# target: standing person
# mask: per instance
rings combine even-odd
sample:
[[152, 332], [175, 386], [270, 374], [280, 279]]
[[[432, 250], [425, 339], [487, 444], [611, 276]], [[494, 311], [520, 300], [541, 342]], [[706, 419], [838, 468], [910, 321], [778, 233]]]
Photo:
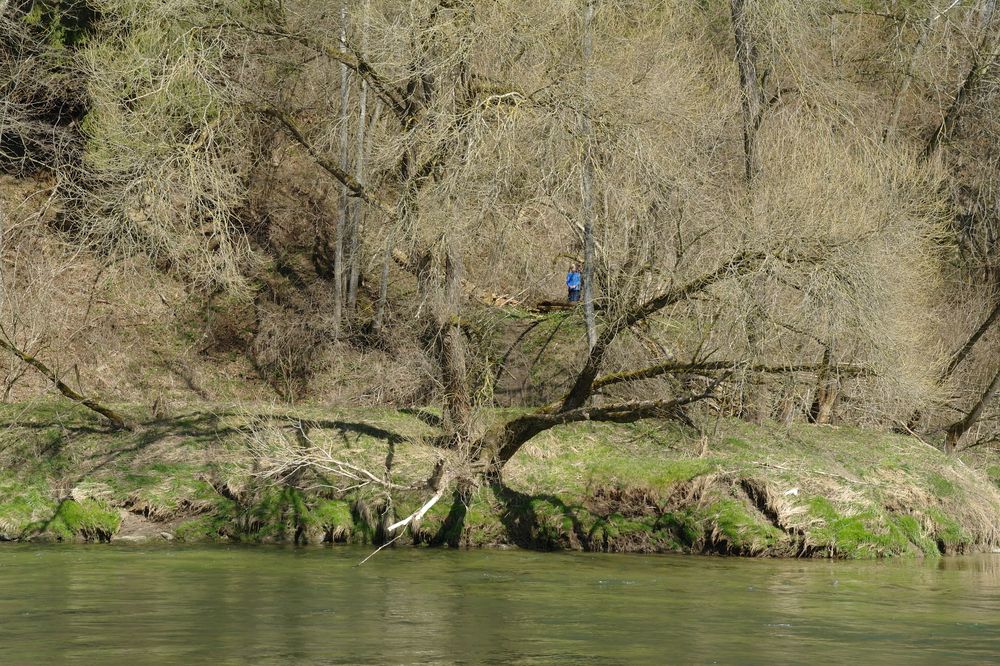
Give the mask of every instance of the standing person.
[[582, 276], [575, 262], [570, 267], [566, 277], [566, 283], [568, 290], [568, 301], [572, 303], [580, 301], [582, 281]]

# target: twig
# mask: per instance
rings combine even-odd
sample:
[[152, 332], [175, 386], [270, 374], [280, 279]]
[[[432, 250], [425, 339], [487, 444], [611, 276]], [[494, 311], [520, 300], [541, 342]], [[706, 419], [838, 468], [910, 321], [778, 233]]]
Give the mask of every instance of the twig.
[[403, 536], [404, 532], [401, 533], [389, 541], [379, 547], [365, 558], [356, 566], [360, 567], [373, 557], [379, 552], [383, 549], [389, 546], [401, 537]]
[[916, 439], [927, 446], [937, 451], [940, 451], [940, 449], [931, 444], [922, 438], [906, 423], [902, 421], [896, 422], [903, 427], [907, 432], [909, 434]]
[[851, 478], [841, 475], [813, 469], [796, 469], [785, 466], [759, 461], [751, 461], [752, 464], [762, 467], [766, 467], [791, 472], [798, 474], [802, 474], [806, 473], [826, 476], [843, 480], [853, 484], [870, 485], [876, 485], [875, 483]]

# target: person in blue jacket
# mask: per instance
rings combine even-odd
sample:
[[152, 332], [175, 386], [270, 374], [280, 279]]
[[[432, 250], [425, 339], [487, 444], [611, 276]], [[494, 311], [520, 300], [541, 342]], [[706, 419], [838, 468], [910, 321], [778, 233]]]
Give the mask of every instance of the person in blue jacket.
[[566, 277], [566, 283], [568, 290], [568, 302], [579, 302], [581, 293], [582, 281], [582, 276], [576, 264], [571, 265]]

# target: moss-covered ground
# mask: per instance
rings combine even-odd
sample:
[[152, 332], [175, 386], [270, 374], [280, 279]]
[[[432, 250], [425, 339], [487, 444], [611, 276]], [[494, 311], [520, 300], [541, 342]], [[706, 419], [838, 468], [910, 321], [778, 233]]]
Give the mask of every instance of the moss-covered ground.
[[[936, 555], [992, 548], [1000, 542], [1000, 467], [984, 464], [981, 471], [914, 438], [843, 427], [754, 425], [731, 419], [712, 424], [709, 437], [668, 422], [651, 420], [627, 425], [581, 423], [554, 429], [531, 440], [504, 471], [503, 480], [444, 497], [396, 543], [496, 546], [636, 552], [695, 552], [747, 555], [861, 558]], [[203, 405], [156, 418], [137, 408], [124, 408], [140, 426], [133, 432], [110, 432], [87, 411], [61, 401], [0, 407], [0, 538], [12, 540], [118, 540], [141, 537], [184, 540], [321, 543], [336, 542], [378, 543], [385, 539], [385, 525], [416, 510], [431, 494], [425, 490], [385, 492], [309, 468], [275, 480], [264, 476], [274, 437], [289, 447], [323, 446], [332, 457], [371, 470], [403, 486], [425, 481], [437, 461], [454, 454], [436, 447], [436, 415], [430, 411]]]

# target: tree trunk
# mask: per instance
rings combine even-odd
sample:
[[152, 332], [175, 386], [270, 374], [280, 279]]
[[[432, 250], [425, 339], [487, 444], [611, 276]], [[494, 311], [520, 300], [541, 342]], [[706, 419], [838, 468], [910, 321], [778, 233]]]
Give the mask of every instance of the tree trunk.
[[588, 407], [550, 413], [538, 412], [511, 419], [487, 433], [478, 449], [480, 452], [478, 462], [486, 464], [487, 476], [497, 478], [501, 470], [525, 444], [538, 434], [556, 426], [583, 421], [627, 423], [646, 418], [665, 418], [689, 422], [681, 408], [711, 396], [723, 377], [719, 377], [703, 392], [665, 400], [642, 400], [596, 407]]
[[390, 269], [390, 265], [392, 260], [392, 246], [391, 239], [387, 237], [385, 243], [383, 254], [379, 290], [379, 295], [374, 318], [373, 327], [375, 334], [381, 336], [384, 330], [388, 293], [388, 285]]
[[[345, 290], [344, 249], [344, 238], [349, 223], [350, 209], [350, 197], [346, 188], [341, 188], [340, 215], [335, 234], [334, 283], [334, 292], [333, 315], [335, 332], [339, 336], [342, 326]], [[349, 113], [349, 70], [346, 64], [341, 64], [340, 97], [339, 119], [341, 132], [340, 139], [341, 154], [340, 158], [342, 168], [349, 169], [349, 129], [348, 125]], [[346, 31], [347, 13], [346, 4], [342, 4], [340, 12], [341, 16], [340, 41], [341, 49], [346, 50]]]
[[832, 421], [833, 410], [839, 394], [838, 381], [832, 362], [830, 346], [828, 346], [823, 353], [823, 357], [817, 380], [816, 394], [809, 415], [811, 422], [817, 424], [828, 424]]
[[[740, 83], [744, 153], [744, 178], [747, 194], [746, 214], [748, 219], [748, 229], [752, 211], [753, 182], [760, 168], [756, 148], [758, 131], [762, 120], [764, 105], [764, 95], [757, 66], [757, 52], [751, 31], [746, 0], [731, 0], [731, 13]], [[744, 380], [741, 400], [745, 411], [751, 422], [760, 423], [768, 416], [769, 397], [765, 384], [754, 385]], [[752, 356], [757, 357], [762, 337], [758, 332], [763, 326], [763, 317], [757, 312], [761, 309], [756, 304], [748, 316], [747, 327], [747, 344]]]
[[998, 298], [996, 303], [987, 317], [952, 358], [939, 379], [939, 383], [943, 383], [949, 379], [957, 368], [968, 355], [980, 339], [996, 322], [1000, 317], [1000, 298]]
[[883, 140], [887, 141], [894, 135], [896, 130], [906, 94], [914, 78], [913, 63], [920, 54], [929, 32], [931, 24], [934, 20], [937, 9], [932, 2], [929, 9], [929, 13], [925, 20], [921, 22], [918, 36], [906, 64], [902, 80], [896, 92], [892, 111], [886, 128], [883, 135]]
[[[759, 300], [755, 300], [747, 317], [746, 334], [749, 358], [754, 362], [753, 366], [747, 368], [742, 384], [741, 399], [743, 416], [751, 423], [760, 424], [764, 423], [771, 416], [769, 388], [764, 381], [752, 381], [749, 375], [755, 372], [753, 367], [759, 365], [758, 361], [764, 354], [764, 345], [766, 341], [766, 335], [763, 329], [766, 320], [766, 314], [759, 305]], [[752, 288], [755, 295], [759, 295], [763, 291], [759, 284], [755, 284]]]
[[[584, 313], [589, 349], [593, 350], [597, 343], [597, 338], [593, 288], [595, 263], [594, 230], [595, 207], [594, 202], [594, 154], [593, 136], [590, 115], [589, 102], [585, 101], [579, 119], [581, 137], [583, 145], [581, 171], [581, 206], [584, 248], [584, 263], [582, 277]], [[591, 86], [590, 65], [593, 53], [593, 22], [596, 0], [585, 0], [582, 42], [584, 81], [584, 95], [589, 95]]]
[[934, 155], [942, 142], [950, 136], [961, 115], [962, 109], [975, 94], [981, 81], [993, 66], [997, 56], [998, 38], [993, 25], [994, 19], [994, 4], [988, 3], [983, 10], [982, 37], [977, 48], [973, 54], [972, 64], [942, 120], [930, 135], [922, 155], [926, 159]]
[[470, 432], [471, 400], [468, 382], [464, 336], [461, 326], [461, 301], [463, 293], [461, 285], [461, 261], [458, 255], [448, 248], [445, 259], [445, 293], [447, 301], [446, 318], [441, 324], [439, 331], [441, 342], [441, 362], [442, 376], [445, 392], [445, 427], [453, 433], [456, 441], [467, 441]]
[[[356, 309], [358, 289], [360, 274], [361, 252], [361, 237], [364, 215], [364, 208], [361, 201], [352, 201], [349, 260], [349, 271], [347, 289], [347, 309], [352, 312]], [[367, 124], [367, 81], [361, 77], [360, 85], [358, 123], [356, 136], [355, 177], [358, 182], [364, 182], [365, 143]], [[363, 15], [361, 37], [363, 49], [367, 30], [368, 3], [366, 0], [362, 9]]]
[[999, 368], [986, 389], [980, 396], [973, 408], [961, 419], [950, 426], [946, 431], [945, 452], [950, 454], [955, 452], [963, 435], [971, 429], [979, 420], [983, 412], [993, 399], [996, 393], [1000, 388], [1000, 368]]
[[[971, 352], [980, 339], [990, 330], [1000, 317], [1000, 297], [989, 314], [980, 325], [970, 336], [963, 345], [955, 354], [947, 366], [942, 372], [938, 379], [938, 384], [942, 385], [950, 379], [958, 367]], [[921, 413], [918, 409], [909, 417], [904, 431], [911, 431], [915, 429], [921, 417]]]
[[757, 55], [753, 39], [749, 31], [749, 20], [747, 14], [747, 0], [731, 0], [731, 10], [736, 50], [736, 59], [740, 78], [743, 124], [744, 152], [744, 177], [748, 185], [752, 183], [758, 169], [756, 150], [756, 135], [760, 125], [764, 103], [763, 92], [757, 69]]
[[558, 411], [566, 411], [582, 407], [592, 394], [597, 375], [613, 342], [621, 332], [648, 318], [665, 308], [695, 295], [724, 279], [748, 274], [761, 264], [763, 257], [759, 255], [748, 255], [741, 253], [732, 257], [714, 270], [704, 274], [681, 286], [669, 289], [636, 306], [605, 325], [572, 386]]
[[[361, 236], [363, 225], [364, 209], [360, 201], [352, 201], [349, 256], [349, 270], [347, 290], [347, 307], [349, 311], [354, 311], [356, 307], [359, 282], [360, 278], [361, 250]], [[363, 183], [364, 155], [364, 145], [366, 102], [367, 93], [366, 84], [362, 82], [360, 97], [360, 104], [359, 123], [357, 133], [357, 146], [355, 171], [357, 180]]]

